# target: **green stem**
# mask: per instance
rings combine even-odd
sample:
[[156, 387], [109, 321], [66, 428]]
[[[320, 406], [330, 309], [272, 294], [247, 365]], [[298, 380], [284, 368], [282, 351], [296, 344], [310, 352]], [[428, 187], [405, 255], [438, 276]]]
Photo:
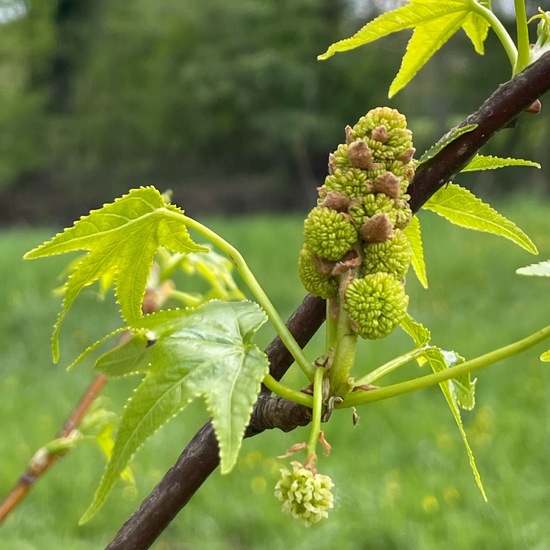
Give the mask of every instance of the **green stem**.
[[357, 335], [351, 329], [347, 312], [342, 307], [338, 316], [336, 345], [328, 373], [330, 382], [331, 394], [337, 396], [344, 397], [348, 394], [352, 387], [349, 381], [349, 373], [354, 364], [355, 360], [357, 340]]
[[305, 406], [309, 408], [313, 408], [314, 400], [312, 396], [292, 389], [279, 382], [268, 373], [263, 380], [263, 384], [269, 388], [273, 392], [287, 400], [295, 402]]
[[515, 64], [513, 67], [513, 77], [522, 70], [529, 64], [530, 58], [530, 48], [528, 27], [526, 9], [524, 0], [514, 0], [516, 20], [518, 51], [517, 59]]
[[311, 429], [306, 449], [306, 464], [313, 457], [316, 455], [316, 449], [321, 431], [321, 420], [323, 409], [323, 380], [327, 369], [319, 366], [314, 373], [313, 386], [314, 393], [313, 398]]
[[354, 385], [358, 386], [361, 385], [367, 385], [372, 384], [395, 370], [422, 355], [425, 351], [427, 347], [423, 346], [422, 347], [416, 348], [391, 360], [383, 365], [359, 379], [354, 381]]
[[495, 14], [488, 8], [475, 0], [471, 0], [470, 4], [472, 11], [478, 14], [488, 22], [500, 41], [509, 59], [511, 65], [513, 69], [516, 67], [518, 53], [514, 42], [504, 26]]
[[352, 407], [386, 399], [426, 388], [460, 376], [485, 367], [526, 350], [539, 343], [550, 336], [550, 326], [547, 326], [528, 337], [446, 370], [420, 377], [411, 380], [386, 387], [368, 391], [354, 392], [347, 397], [338, 407]]
[[[231, 245], [216, 233], [207, 227], [193, 219], [186, 216], [183, 216], [186, 227], [196, 231], [215, 245], [226, 254], [236, 267], [239, 273], [267, 315], [288, 350], [292, 355], [296, 362], [310, 380], [313, 378], [314, 368], [288, 329], [263, 289], [260, 285], [238, 250]], [[181, 220], [181, 215], [177, 214], [179, 220]]]

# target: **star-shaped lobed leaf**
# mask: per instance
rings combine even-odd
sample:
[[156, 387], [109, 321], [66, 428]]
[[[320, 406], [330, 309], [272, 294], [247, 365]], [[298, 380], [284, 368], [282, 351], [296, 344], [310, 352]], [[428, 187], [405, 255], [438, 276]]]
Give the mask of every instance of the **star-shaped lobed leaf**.
[[116, 481], [137, 449], [167, 421], [186, 407], [195, 397], [202, 396], [210, 413], [220, 448], [221, 472], [226, 473], [234, 466], [260, 385], [268, 370], [268, 359], [252, 341], [256, 330], [266, 321], [266, 315], [257, 304], [250, 302], [224, 302], [215, 300], [193, 309], [161, 311], [138, 319], [131, 328], [137, 337], [99, 357], [95, 368], [109, 376], [123, 376], [138, 372], [146, 372], [145, 377], [127, 403], [119, 425], [113, 452], [92, 503], [81, 521], [86, 522], [99, 510]]
[[89, 253], [81, 260], [66, 282], [64, 301], [56, 323], [52, 342], [54, 361], [58, 361], [59, 353], [58, 337], [61, 325], [68, 311], [83, 288], [108, 275], [115, 277], [115, 291], [123, 318], [129, 324], [141, 316], [141, 305], [154, 256], [160, 245], [174, 252], [187, 253], [209, 250], [192, 242], [186, 227], [183, 211], [167, 202], [158, 190], [153, 187], [142, 187], [131, 191], [126, 195], [78, 220], [74, 225], [45, 243], [27, 253], [24, 258], [31, 259], [86, 249]]
[[439, 189], [422, 207], [435, 212], [455, 224], [470, 229], [490, 233], [507, 238], [533, 254], [537, 254], [537, 248], [528, 236], [512, 222], [477, 197], [468, 190], [453, 183], [450, 183]]
[[462, 27], [478, 52], [482, 54], [489, 26], [486, 20], [480, 14], [487, 2], [476, 3], [471, 0], [450, 0], [442, 2], [438, 0], [410, 0], [407, 4], [382, 14], [367, 24], [351, 37], [332, 44], [318, 59], [324, 60], [336, 53], [353, 49], [393, 33], [407, 29], [414, 29], [399, 71], [390, 87], [389, 96], [393, 96], [411, 80], [422, 66]]

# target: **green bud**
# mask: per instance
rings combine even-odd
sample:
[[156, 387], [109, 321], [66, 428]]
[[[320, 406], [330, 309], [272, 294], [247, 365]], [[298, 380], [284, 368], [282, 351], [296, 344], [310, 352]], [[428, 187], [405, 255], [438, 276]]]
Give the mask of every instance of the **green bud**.
[[326, 299], [336, 297], [338, 290], [338, 285], [337, 280], [329, 276], [321, 274], [318, 269], [311, 252], [304, 246], [300, 252], [299, 261], [299, 276], [306, 290], [314, 296], [319, 296]]
[[367, 176], [365, 172], [359, 169], [353, 168], [346, 170], [344, 170], [337, 168], [334, 173], [326, 177], [324, 185], [324, 192], [336, 191], [345, 195], [350, 199], [354, 199], [363, 196], [369, 192], [369, 185], [367, 181]]
[[349, 250], [350, 250], [357, 240], [357, 231], [349, 215], [339, 212], [326, 207], [317, 206], [311, 210], [304, 223], [304, 230], [305, 244], [310, 251], [321, 258], [331, 260], [338, 260]]
[[292, 464], [292, 471], [287, 468], [281, 469], [281, 477], [275, 488], [275, 495], [283, 504], [282, 509], [294, 518], [302, 519], [307, 527], [328, 516], [328, 509], [333, 508], [333, 495], [331, 491], [334, 485], [329, 475], [315, 474], [300, 463], [295, 461]]
[[360, 279], [353, 279], [346, 289], [344, 306], [350, 316], [350, 323], [354, 331], [362, 337], [369, 339], [377, 339], [389, 335], [405, 316], [408, 304], [408, 299], [403, 286], [398, 280], [388, 273], [379, 272], [374, 274], [370, 274]]
[[354, 140], [363, 139], [369, 147], [374, 161], [399, 159], [405, 155], [404, 159], [410, 156], [407, 152], [412, 149], [412, 133], [407, 127], [406, 117], [394, 109], [387, 107], [373, 109], [363, 116], [348, 134], [348, 143]]
[[384, 242], [368, 244], [365, 249], [365, 257], [363, 265], [366, 273], [369, 274], [380, 272], [387, 273], [399, 280], [403, 279], [410, 265], [412, 257], [412, 252], [409, 241], [405, 234], [399, 230], [395, 230], [394, 236]]
[[371, 193], [364, 196], [361, 201], [351, 206], [349, 210], [349, 213], [358, 226], [362, 226], [370, 218], [378, 214], [386, 214], [392, 224], [395, 224], [397, 216], [397, 210], [395, 200], [382, 193]]

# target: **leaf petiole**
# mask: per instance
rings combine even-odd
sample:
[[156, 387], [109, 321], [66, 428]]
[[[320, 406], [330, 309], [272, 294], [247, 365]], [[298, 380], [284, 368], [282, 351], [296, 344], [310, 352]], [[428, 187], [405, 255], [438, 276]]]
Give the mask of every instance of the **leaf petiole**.
[[315, 460], [317, 444], [319, 440], [319, 436], [321, 432], [321, 419], [323, 411], [323, 380], [327, 370], [323, 367], [319, 367], [315, 370], [313, 382], [313, 392], [314, 390], [313, 401], [312, 416], [310, 436], [307, 443], [306, 452], [306, 463], [310, 462], [310, 460]]
[[[508, 57], [515, 74], [515, 71], [518, 60], [518, 52], [514, 42], [503, 24], [493, 12], [493, 11], [475, 0], [471, 0], [470, 4], [472, 11], [478, 14], [488, 22], [500, 41]], [[523, 0], [515, 0], [516, 4], [523, 3]]]
[[[183, 220], [187, 228], [194, 230], [210, 241], [226, 254], [232, 262], [260, 305], [264, 310], [286, 347], [309, 380], [313, 379], [314, 368], [292, 335], [289, 330], [248, 266], [240, 252], [216, 233], [199, 222], [184, 215]], [[182, 216], [178, 214], [178, 218], [181, 222]]]
[[393, 359], [364, 376], [354, 381], [354, 385], [367, 385], [372, 384], [402, 366], [419, 357], [424, 354], [426, 350], [426, 346], [422, 346], [414, 349]]
[[287, 400], [295, 402], [305, 406], [309, 408], [313, 408], [314, 400], [312, 396], [302, 392], [294, 390], [277, 381], [274, 377], [269, 374], [268, 373], [262, 382], [268, 389]]
[[518, 51], [516, 62], [513, 66], [513, 76], [514, 76], [526, 67], [530, 61], [530, 48], [527, 17], [526, 13], [525, 0], [514, 0], [517, 33]]
[[416, 378], [400, 383], [377, 389], [361, 392], [357, 391], [350, 394], [336, 407], [341, 408], [352, 407], [379, 401], [426, 388], [488, 366], [492, 364], [522, 352], [550, 337], [550, 325], [523, 339], [451, 368], [428, 375]]

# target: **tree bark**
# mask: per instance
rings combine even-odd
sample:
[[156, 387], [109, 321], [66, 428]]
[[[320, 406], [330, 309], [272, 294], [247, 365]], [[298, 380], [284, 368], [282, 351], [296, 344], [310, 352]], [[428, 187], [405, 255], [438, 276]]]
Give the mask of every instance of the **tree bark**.
[[[454, 140], [431, 159], [420, 166], [408, 190], [411, 197], [410, 204], [413, 212], [417, 212], [434, 193], [453, 178], [497, 131], [512, 125], [516, 119], [550, 88], [550, 53], [547, 53], [512, 80], [500, 86], [482, 105], [476, 112], [466, 118], [459, 126], [475, 124], [475, 128]], [[207, 423], [197, 433], [181, 454], [177, 461], [133, 515], [127, 520], [111, 543], [107, 546], [107, 550], [143, 550], [149, 548], [217, 466], [219, 462], [217, 441], [211, 424]], [[307, 296], [303, 303], [290, 318], [288, 326], [300, 345], [304, 346], [323, 323], [325, 310], [323, 300]], [[247, 437], [272, 427], [280, 427], [281, 421], [284, 429], [292, 429], [292, 424], [288, 424], [289, 415], [268, 414], [269, 419], [261, 417], [263, 407], [265, 413], [266, 393], [264, 389], [255, 408]], [[270, 345], [267, 350], [272, 375], [280, 379], [292, 363], [292, 357], [277, 337]], [[297, 426], [302, 421], [307, 422], [307, 414], [297, 405], [291, 405]]]

